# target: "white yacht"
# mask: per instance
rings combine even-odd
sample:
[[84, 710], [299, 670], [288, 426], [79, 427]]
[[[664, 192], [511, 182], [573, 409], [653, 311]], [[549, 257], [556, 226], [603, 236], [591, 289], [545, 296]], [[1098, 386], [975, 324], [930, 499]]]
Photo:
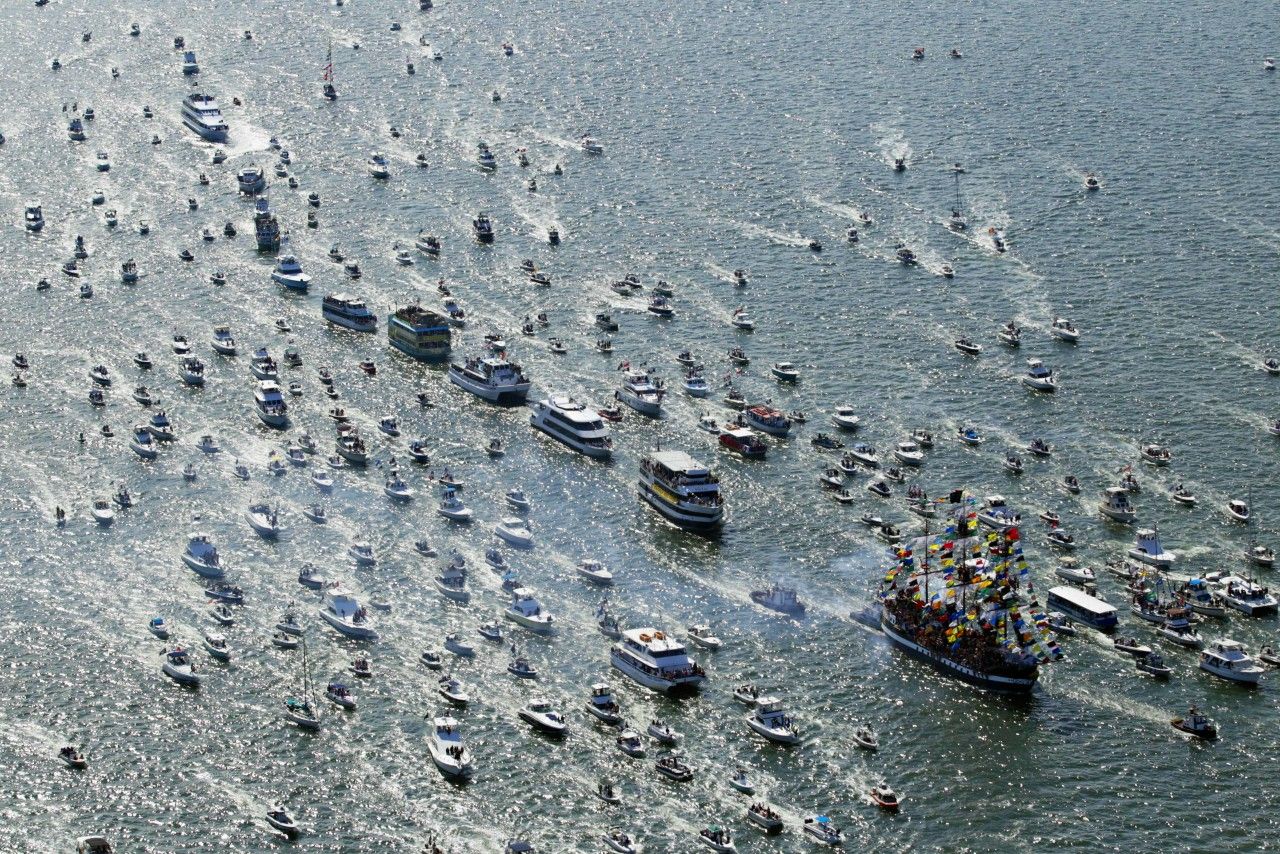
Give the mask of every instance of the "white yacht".
[[1072, 343], [1076, 343], [1079, 339], [1081, 332], [1069, 319], [1058, 317], [1053, 320], [1051, 326], [1051, 332], [1053, 336], [1065, 342]]
[[182, 118], [185, 125], [206, 140], [213, 142], [226, 142], [229, 129], [213, 96], [193, 92], [182, 101]]
[[278, 384], [269, 380], [259, 381], [254, 394], [255, 409], [262, 422], [268, 426], [279, 429], [287, 427], [289, 422], [288, 407]]
[[447, 372], [451, 382], [463, 389], [490, 402], [501, 404], [516, 404], [524, 402], [532, 385], [522, 372], [520, 366], [497, 356], [477, 358], [468, 358], [464, 364], [452, 363]]
[[606, 459], [612, 455], [613, 448], [608, 429], [600, 415], [568, 397], [552, 396], [534, 403], [530, 420], [531, 426], [545, 433], [576, 451], [590, 457]]
[[1199, 667], [1207, 672], [1225, 679], [1245, 684], [1256, 685], [1264, 671], [1249, 655], [1240, 643], [1233, 640], [1224, 639], [1215, 641], [1202, 651], [1199, 658]]
[[214, 327], [211, 345], [215, 352], [221, 355], [230, 356], [236, 355], [237, 349], [236, 343], [229, 326], [225, 325], [218, 325]]
[[131, 449], [142, 459], [149, 460], [155, 459], [158, 455], [157, 444], [146, 425], [135, 425], [129, 444]]
[[1049, 368], [1039, 359], [1027, 359], [1028, 370], [1021, 380], [1022, 384], [1029, 388], [1037, 391], [1052, 392], [1057, 389], [1057, 381], [1053, 370]]
[[359, 640], [376, 640], [378, 635], [372, 624], [367, 611], [359, 602], [355, 594], [337, 585], [327, 589], [323, 604], [318, 610], [319, 616], [340, 633], [348, 637]]
[[1112, 486], [1105, 490], [1104, 497], [1099, 506], [1099, 512], [1105, 516], [1115, 521], [1126, 524], [1132, 523], [1137, 517], [1136, 509], [1129, 498], [1129, 492], [1124, 486]]
[[1176, 554], [1165, 550], [1161, 544], [1157, 529], [1141, 529], [1137, 531], [1135, 545], [1128, 550], [1128, 555], [1135, 560], [1155, 567], [1159, 569], [1169, 569], [1176, 560]]
[[654, 380], [649, 374], [639, 371], [630, 371], [625, 374], [620, 388], [614, 397], [641, 414], [652, 417], [660, 417], [662, 413], [662, 403], [666, 392], [660, 380]]
[[443, 497], [437, 508], [437, 513], [441, 516], [452, 521], [467, 523], [472, 522], [473, 512], [457, 496], [456, 490], [452, 488], [447, 488]]
[[454, 601], [464, 604], [470, 601], [471, 596], [466, 587], [467, 576], [465, 567], [459, 560], [455, 559], [434, 580], [436, 588], [445, 596]]
[[186, 565], [202, 577], [211, 578], [221, 578], [224, 574], [224, 569], [216, 548], [207, 534], [196, 533], [189, 535], [188, 543], [182, 555], [182, 559]]
[[620, 641], [611, 648], [611, 665], [640, 684], [655, 690], [668, 693], [698, 688], [706, 677], [705, 672], [688, 655], [684, 646], [662, 632], [650, 627], [624, 630]]
[[432, 733], [427, 740], [427, 747], [433, 761], [442, 774], [448, 777], [466, 779], [472, 775], [473, 767], [471, 754], [467, 747], [463, 744], [460, 723], [452, 717], [440, 717], [432, 719]]
[[1276, 614], [1280, 607], [1280, 601], [1265, 588], [1251, 579], [1219, 571], [1206, 574], [1205, 579], [1218, 586], [1217, 596], [1222, 603], [1248, 616], [1262, 616]]
[[364, 300], [346, 293], [334, 293], [324, 297], [322, 305], [322, 317], [332, 323], [359, 332], [375, 332], [377, 328], [377, 317], [368, 308]]
[[370, 156], [368, 164], [369, 174], [375, 179], [384, 180], [390, 177], [389, 167], [386, 157], [377, 151]]
[[307, 292], [312, 277], [304, 273], [301, 265], [296, 256], [290, 253], [282, 253], [277, 257], [277, 261], [271, 276], [272, 280], [290, 290], [301, 292]]
[[189, 652], [180, 645], [164, 651], [165, 659], [162, 665], [162, 672], [180, 685], [198, 687], [201, 683], [201, 676], [197, 673], [195, 665], [191, 660]]
[[766, 696], [757, 698], [754, 711], [747, 719], [748, 726], [754, 731], [768, 740], [781, 744], [797, 744], [800, 738], [794, 726], [794, 722], [787, 713], [781, 701], [773, 697]]
[[554, 630], [554, 616], [544, 611], [532, 590], [522, 587], [518, 587], [512, 591], [512, 602], [504, 612], [504, 617], [536, 633], [549, 633]]
[[852, 431], [857, 429], [860, 424], [860, 419], [853, 407], [846, 405], [837, 406], [831, 418], [833, 424], [840, 429]]
[[551, 735], [564, 735], [567, 731], [567, 725], [562, 715], [553, 708], [550, 702], [545, 699], [539, 698], [533, 700], [519, 710], [518, 716], [536, 728]]
[[898, 443], [893, 453], [895, 458], [904, 465], [911, 466], [918, 466], [922, 465], [924, 458], [924, 453], [919, 444], [914, 441], [906, 441]]
[[679, 528], [705, 529], [717, 527], [723, 521], [724, 507], [719, 480], [707, 467], [681, 451], [653, 451], [641, 460], [638, 490], [641, 498]]
[[533, 537], [527, 522], [517, 517], [508, 517], [502, 519], [495, 527], [495, 534], [503, 540], [519, 548], [529, 548], [533, 546]]
[[265, 502], [257, 502], [250, 504], [246, 512], [246, 519], [253, 530], [265, 539], [277, 539], [283, 528], [280, 523], [278, 511]]
[[607, 683], [595, 683], [586, 704], [588, 712], [607, 725], [614, 726], [621, 724], [623, 720], [620, 711], [620, 707], [612, 695], [610, 687]]

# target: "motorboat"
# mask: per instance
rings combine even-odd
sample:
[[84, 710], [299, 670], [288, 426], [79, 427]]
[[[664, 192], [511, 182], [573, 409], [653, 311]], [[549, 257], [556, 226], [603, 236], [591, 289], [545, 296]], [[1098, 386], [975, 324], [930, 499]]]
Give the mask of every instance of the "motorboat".
[[584, 134], [580, 141], [580, 147], [585, 153], [592, 154], [602, 154], [604, 149], [601, 143], [593, 137]]
[[815, 815], [805, 817], [802, 827], [804, 831], [810, 838], [819, 843], [831, 847], [843, 846], [845, 838], [842, 831], [836, 826], [827, 815]]
[[1206, 716], [1199, 712], [1195, 706], [1190, 706], [1187, 715], [1173, 718], [1170, 723], [1173, 728], [1194, 738], [1206, 741], [1212, 741], [1218, 738], [1219, 732], [1216, 723]]
[[525, 511], [529, 509], [530, 503], [524, 492], [518, 488], [512, 488], [505, 494], [504, 499], [510, 508], [520, 511]]
[[686, 782], [693, 779], [693, 769], [676, 754], [667, 754], [658, 758], [655, 764], [655, 770], [660, 774], [678, 782]]
[[1171, 498], [1174, 502], [1184, 506], [1194, 506], [1197, 501], [1195, 494], [1181, 484], [1178, 484], [1170, 495]]
[[459, 633], [453, 632], [446, 635], [443, 644], [445, 650], [459, 657], [469, 658], [474, 657], [475, 653], [474, 647], [464, 641]]
[[619, 706], [615, 700], [607, 683], [594, 683], [586, 704], [588, 712], [604, 723], [611, 726], [619, 725], [623, 722]]
[[163, 651], [164, 659], [161, 670], [164, 674], [182, 686], [199, 687], [202, 679], [188, 651], [179, 645]]
[[277, 804], [265, 812], [265, 820], [275, 829], [290, 839], [296, 838], [300, 833], [299, 827], [294, 820], [283, 807]]
[[457, 497], [456, 490], [448, 488], [437, 508], [437, 514], [453, 522], [469, 523], [473, 519], [473, 512]]
[[562, 715], [554, 709], [548, 700], [537, 697], [519, 710], [518, 716], [535, 728], [549, 735], [562, 736], [567, 733], [567, 725]]
[[73, 746], [65, 746], [59, 750], [59, 759], [69, 767], [75, 770], [82, 770], [87, 768], [87, 760], [82, 752]]
[[1172, 459], [1172, 454], [1168, 448], [1157, 444], [1146, 444], [1141, 447], [1140, 452], [1141, 459], [1148, 464], [1161, 467], [1169, 465]]
[[601, 840], [611, 851], [618, 852], [618, 854], [634, 854], [639, 850], [634, 841], [630, 836], [621, 830], [615, 828], [601, 835]]
[[277, 262], [271, 274], [272, 280], [290, 290], [304, 292], [308, 290], [312, 278], [303, 272], [301, 264], [293, 254], [283, 253], [277, 257]]
[[470, 601], [471, 595], [466, 586], [467, 574], [464, 566], [455, 559], [439, 575], [434, 578], [434, 583], [438, 591], [447, 598], [460, 603], [465, 604]]
[[427, 748], [436, 766], [446, 777], [466, 779], [472, 775], [473, 769], [471, 753], [463, 743], [460, 723], [454, 717], [436, 717], [432, 721], [432, 732], [427, 741]]
[[97, 524], [104, 527], [110, 526], [114, 520], [115, 514], [110, 502], [106, 499], [102, 498], [98, 498], [93, 501], [90, 508], [91, 515]]
[[224, 568], [216, 548], [207, 534], [195, 533], [189, 536], [188, 543], [182, 555], [183, 562], [196, 573], [207, 578], [221, 578], [224, 574]]
[[539, 674], [536, 668], [530, 663], [528, 659], [522, 656], [516, 656], [508, 663], [507, 668], [508, 672], [517, 678], [534, 680], [538, 678]]
[[360, 541], [355, 541], [347, 548], [347, 553], [350, 558], [355, 561], [357, 565], [366, 566], [370, 566], [376, 564], [377, 560], [373, 547], [368, 542]]
[[393, 501], [410, 501], [415, 497], [415, 492], [397, 473], [388, 477], [384, 484], [383, 490], [385, 495]]
[[232, 653], [230, 648], [224, 635], [216, 633], [209, 633], [204, 635], [202, 644], [207, 653], [215, 660], [223, 662], [227, 662], [231, 661]]
[[278, 384], [270, 380], [262, 380], [257, 383], [257, 388], [254, 393], [254, 404], [257, 415], [264, 424], [275, 429], [285, 429], [289, 423], [288, 407]]
[[1201, 652], [1198, 664], [1200, 669], [1224, 679], [1247, 685], [1256, 685], [1265, 669], [1257, 665], [1240, 644], [1234, 640], [1222, 639], [1213, 642]]
[[731, 317], [731, 324], [736, 328], [743, 331], [753, 331], [755, 327], [755, 323], [746, 312], [745, 307], [740, 307], [734, 311]]
[[1080, 337], [1080, 331], [1069, 319], [1058, 317], [1052, 321], [1050, 333], [1057, 339], [1067, 343], [1077, 343]]
[[1225, 507], [1225, 511], [1228, 517], [1234, 521], [1245, 523], [1249, 523], [1251, 516], [1251, 512], [1249, 506], [1245, 501], [1238, 499], [1230, 499]]
[[148, 630], [159, 639], [168, 640], [170, 636], [170, 631], [169, 624], [165, 617], [161, 616], [156, 616], [151, 619], [148, 624]]
[[778, 584], [774, 584], [763, 590], [754, 590], [749, 594], [752, 601], [765, 608], [795, 617], [805, 616], [806, 606], [799, 601], [795, 590]]
[[1103, 499], [1099, 506], [1099, 513], [1117, 522], [1128, 524], [1136, 520], [1137, 514], [1135, 507], [1129, 498], [1129, 491], [1121, 486], [1111, 486], [1105, 490]]
[[237, 349], [237, 345], [229, 327], [225, 325], [218, 325], [214, 327], [211, 341], [211, 345], [215, 352], [225, 356], [232, 356], [236, 355]]
[[452, 363], [447, 371], [450, 381], [464, 390], [493, 403], [504, 404], [522, 403], [527, 396], [531, 383], [524, 375], [520, 366], [497, 355], [487, 357], [469, 358], [463, 363]]
[[883, 811], [891, 813], [897, 813], [900, 808], [900, 800], [898, 796], [887, 784], [881, 783], [880, 785], [872, 787], [869, 793], [869, 797], [872, 802]]
[[641, 414], [651, 417], [660, 417], [662, 413], [662, 406], [666, 391], [660, 379], [651, 377], [649, 373], [641, 371], [627, 371], [619, 389], [615, 394], [615, 398]]
[[748, 821], [753, 824], [764, 833], [770, 835], [781, 833], [784, 828], [784, 824], [779, 814], [765, 803], [757, 802], [751, 804], [746, 815]]
[[483, 244], [493, 244], [495, 235], [493, 224], [490, 218], [483, 212], [479, 212], [472, 222], [473, 235], [476, 241]]
[[582, 560], [575, 568], [577, 575], [593, 584], [607, 586], [613, 584], [613, 574], [598, 561], [594, 560]]
[[615, 745], [624, 753], [632, 758], [643, 758], [646, 754], [646, 749], [639, 734], [632, 730], [623, 728], [625, 729], [615, 738]]
[[1157, 528], [1137, 530], [1135, 546], [1128, 550], [1128, 556], [1135, 560], [1155, 567], [1159, 569], [1169, 569], [1176, 559], [1176, 553], [1165, 551], [1160, 541]]
[[1245, 560], [1257, 566], [1266, 567], [1274, 566], [1275, 560], [1275, 553], [1271, 548], [1255, 543], [1253, 543], [1244, 549], [1243, 554]]
[[493, 621], [482, 624], [477, 630], [480, 635], [485, 639], [495, 643], [502, 643], [505, 637], [502, 627], [498, 622]]
[[1063, 557], [1055, 569], [1055, 575], [1067, 581], [1082, 585], [1096, 585], [1097, 579], [1096, 573], [1089, 567], [1079, 565], [1075, 558]]
[[770, 741], [779, 744], [790, 745], [799, 743], [800, 737], [794, 725], [794, 721], [787, 712], [781, 701], [773, 697], [761, 696], [756, 699], [756, 707], [747, 720], [748, 726], [755, 732]]
[[717, 826], [713, 826], [700, 830], [698, 836], [699, 840], [714, 851], [721, 852], [725, 854], [734, 854], [738, 850], [733, 840], [732, 834], [729, 829]]
[[517, 587], [511, 591], [511, 603], [503, 612], [504, 617], [536, 633], [547, 634], [553, 631], [555, 627], [554, 617], [543, 609], [532, 590], [524, 587]]

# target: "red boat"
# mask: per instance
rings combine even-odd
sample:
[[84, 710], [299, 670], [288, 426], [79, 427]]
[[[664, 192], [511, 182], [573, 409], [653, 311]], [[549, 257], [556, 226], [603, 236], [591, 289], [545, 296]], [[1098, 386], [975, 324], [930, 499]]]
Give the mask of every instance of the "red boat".
[[881, 809], [887, 812], [898, 813], [900, 805], [897, 795], [885, 784], [871, 788], [869, 795], [872, 801]]
[[598, 413], [602, 419], [614, 423], [623, 421], [623, 414], [619, 406], [599, 408]]
[[730, 450], [746, 458], [764, 459], [768, 448], [763, 441], [750, 430], [742, 427], [730, 427], [721, 431], [719, 438], [720, 444]]

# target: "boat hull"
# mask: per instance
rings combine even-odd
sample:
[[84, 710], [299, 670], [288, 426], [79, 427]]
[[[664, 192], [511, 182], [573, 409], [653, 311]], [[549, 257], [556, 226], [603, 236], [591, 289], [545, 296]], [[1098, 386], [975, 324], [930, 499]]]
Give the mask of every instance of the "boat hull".
[[1026, 694], [1032, 691], [1036, 683], [1036, 675], [1025, 678], [999, 676], [980, 673], [958, 663], [945, 658], [917, 644], [899, 633], [897, 629], [882, 618], [880, 625], [882, 631], [894, 646], [912, 657], [932, 665], [944, 674], [983, 689], [1005, 694]]

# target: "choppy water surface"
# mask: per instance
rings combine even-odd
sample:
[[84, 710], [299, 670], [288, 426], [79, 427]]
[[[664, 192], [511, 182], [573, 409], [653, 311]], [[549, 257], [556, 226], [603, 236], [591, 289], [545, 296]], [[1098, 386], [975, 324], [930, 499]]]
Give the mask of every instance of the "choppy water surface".
[[[1146, 680], [1101, 638], [1079, 637], [1026, 703], [990, 699], [907, 661], [848, 616], [871, 600], [882, 552], [857, 519], [868, 508], [906, 522], [901, 498], [836, 506], [815, 482], [824, 460], [808, 443], [820, 414], [848, 401], [863, 415], [867, 440], [886, 450], [918, 424], [944, 435], [973, 422], [990, 436], [980, 452], [942, 440], [919, 475], [926, 490], [1000, 491], [1027, 513], [1057, 507], [1097, 567], [1132, 536], [1095, 518], [1096, 495], [1148, 440], [1174, 448], [1172, 468], [1141, 473], [1140, 511], [1192, 569], [1236, 567], [1250, 535], [1276, 542], [1275, 381], [1258, 368], [1274, 345], [1276, 77], [1260, 65], [1277, 47], [1274, 18], [1255, 5], [1009, 4], [686, 3], [676, 6], [442, 3], [424, 15], [406, 1], [115, 4], [15, 1], [0, 8], [3, 102], [0, 352], [30, 355], [32, 387], [0, 391], [1, 594], [0, 815], [7, 850], [65, 851], [77, 835], [102, 830], [128, 851], [267, 850], [278, 845], [259, 816], [281, 798], [307, 830], [298, 850], [414, 850], [434, 831], [455, 851], [494, 851], [515, 831], [549, 851], [598, 851], [601, 828], [624, 826], [653, 851], [695, 851], [697, 828], [727, 822], [744, 850], [803, 851], [800, 816], [828, 811], [858, 845], [881, 850], [1270, 848], [1275, 831], [1276, 687], [1244, 692], [1196, 672], [1191, 654], [1166, 650], [1178, 674], [1168, 686]], [[696, 418], [728, 411], [673, 394], [661, 423], [627, 417], [610, 466], [575, 457], [527, 428], [524, 410], [495, 410], [447, 385], [442, 371], [390, 354], [383, 336], [338, 335], [319, 322], [319, 299], [330, 290], [356, 290], [382, 315], [415, 295], [432, 304], [443, 277], [474, 318], [455, 348], [475, 351], [484, 332], [504, 332], [538, 388], [604, 401], [622, 358], [659, 367], [675, 385], [674, 353], [689, 346], [718, 380], [736, 342], [754, 357], [740, 387], [816, 418], [761, 465], [721, 455]], [[293, 423], [330, 443], [315, 369], [326, 364], [380, 458], [404, 451], [373, 428], [388, 413], [462, 478], [479, 523], [461, 531], [436, 518], [424, 473], [409, 472], [419, 500], [390, 506], [377, 471], [340, 473], [328, 527], [311, 526], [298, 510], [317, 496], [302, 470], [271, 480], [264, 464], [283, 439], [256, 422], [247, 355], [221, 359], [208, 348], [213, 324], [230, 323], [243, 348], [298, 346], [306, 361]], [[535, 686], [509, 678], [498, 646], [453, 669], [477, 699], [461, 716], [479, 768], [470, 786], [450, 786], [430, 767], [423, 716], [442, 709], [417, 655], [455, 628], [469, 635], [507, 601], [480, 559], [511, 485], [531, 492], [536, 549], [511, 557], [563, 624], [555, 639], [516, 636], [545, 678]], [[358, 648], [316, 624], [313, 597], [293, 580], [305, 560], [367, 594], [392, 600], [355, 714], [329, 713], [320, 735], [292, 731], [277, 709], [299, 678], [299, 656], [269, 646], [270, 628], [291, 599], [306, 613], [316, 678], [339, 675]], [[674, 704], [613, 675], [591, 615], [599, 597], [571, 569], [591, 556], [619, 575], [612, 605], [629, 625], [712, 623], [727, 647], [702, 658], [712, 676], [702, 697]], [[162, 677], [148, 618], [166, 612], [189, 643], [211, 628], [195, 577], [177, 559], [193, 526], [211, 532], [249, 599], [229, 637], [236, 663], [205, 666], [205, 687], [184, 693]], [[656, 444], [688, 450], [720, 471], [731, 519], [718, 541], [672, 532], [635, 500], [637, 459]], [[251, 252], [250, 204], [235, 197], [235, 169], [274, 163], [270, 135], [292, 151], [298, 191], [276, 180], [271, 197], [314, 284], [307, 297], [287, 296], [268, 280], [271, 261]], [[632, 723], [660, 714], [685, 733], [696, 780], [681, 787], [623, 756], [581, 709], [591, 681], [609, 677]], [[199, 55], [198, 86], [221, 97], [234, 132], [222, 167], [180, 123], [179, 33]], [[783, 696], [801, 722], [805, 745], [785, 751], [751, 739], [729, 689], [748, 678]], [[181, 441], [148, 465], [126, 450], [134, 382], [147, 382], [176, 421]], [[467, 608], [442, 602], [429, 583], [438, 565], [411, 552], [421, 536], [470, 558], [476, 594]], [[753, 835], [725, 776], [742, 764], [792, 825], [776, 840]], [[661, 323], [605, 287], [626, 272], [675, 284], [677, 319]], [[535, 736], [514, 715], [536, 693], [560, 703], [574, 730], [562, 745]], [[811, 613], [798, 624], [754, 609], [748, 591], [776, 578], [797, 586]], [[1225, 731], [1221, 744], [1189, 747], [1166, 723], [1190, 702], [1203, 703]], [[175, 330], [190, 335], [211, 376], [200, 392], [181, 388], [167, 344]], [[242, 519], [248, 501], [280, 501], [291, 532], [275, 545], [256, 538]], [[1058, 450], [1015, 480], [1000, 472], [1001, 453], [1040, 435]], [[442, 258], [398, 268], [392, 248], [424, 228], [443, 237]], [[1032, 398], [1015, 381], [1030, 356], [1062, 370], [1058, 395]], [[90, 301], [57, 272], [77, 233], [89, 241]], [[140, 501], [103, 531], [86, 510], [122, 482]], [[1273, 639], [1274, 618], [1206, 627], [1256, 647]], [[880, 778], [905, 794], [903, 815], [880, 816], [861, 797]], [[87, 405], [88, 368], [102, 361], [118, 379], [104, 411]], [[604, 307], [622, 320], [612, 357], [595, 354], [592, 316]], [[972, 231], [962, 238], [945, 230], [957, 160]], [[87, 143], [66, 142], [64, 103], [95, 108]], [[85, 743], [92, 766], [76, 776], [54, 761], [63, 742]], [[1252, 530], [1229, 525], [1219, 508], [1231, 495], [1253, 500]], [[1063, 313], [1086, 331], [1078, 348], [1052, 342], [1047, 326]], [[355, 570], [344, 551], [360, 535], [383, 555], [376, 569]], [[320, 66], [332, 42], [340, 101], [318, 98]], [[470, 241], [469, 218], [483, 208], [497, 221], [495, 246]], [[1000, 349], [993, 331], [1011, 317], [1027, 330], [1022, 352]], [[881, 752], [860, 755], [848, 737], [860, 721], [882, 732]], [[620, 782], [627, 805], [609, 809], [590, 794], [602, 775]], [[36, 238], [21, 229], [26, 200], [42, 201], [50, 225]], [[354, 285], [324, 255], [336, 242], [365, 269]], [[805, 373], [793, 389], [774, 384], [765, 366], [784, 358]], [[534, 291], [517, 268], [527, 256], [555, 278], [551, 289]], [[363, 164], [373, 149], [391, 158], [393, 179], [375, 184]], [[520, 318], [543, 309], [553, 324], [535, 340], [518, 335]], [[727, 318], [741, 304], [760, 322], [752, 336], [734, 333]], [[111, 232], [88, 199], [97, 187], [122, 220]], [[1039, 581], [1049, 582], [1052, 556], [1029, 528]], [[989, 225], [1005, 228], [1012, 249], [1001, 257], [980, 237]], [[856, 210], [874, 216], [857, 246], [842, 239]], [[224, 444], [221, 459], [202, 458], [193, 441], [210, 431]], [[473, 167], [480, 139], [500, 156], [496, 175]], [[144, 276], [135, 288], [118, 284], [119, 262], [134, 257]], [[230, 219], [241, 236], [204, 244], [198, 234]], [[1201, 496], [1193, 511], [1167, 500], [1179, 480]], [[320, 193], [319, 229], [305, 229], [306, 192]], [[976, 361], [949, 346], [964, 334], [987, 347]], [[898, 240], [920, 253], [919, 269], [892, 262]], [[1077, 499], [1054, 486], [1069, 471], [1086, 483]], [[583, 132], [602, 139], [602, 158], [576, 150]], [[138, 348], [158, 361], [146, 378], [129, 361]], [[496, 435], [510, 451], [494, 462], [481, 449]], [[64, 531], [49, 522], [56, 504], [74, 508]], [[233, 457], [254, 471], [247, 484], [230, 476]], [[110, 173], [93, 171], [96, 150], [111, 153]], [[565, 338], [568, 355], [547, 352], [547, 335]], [[1103, 176], [1100, 193], [1083, 192], [1088, 170]], [[121, 438], [95, 438], [105, 421]]]

